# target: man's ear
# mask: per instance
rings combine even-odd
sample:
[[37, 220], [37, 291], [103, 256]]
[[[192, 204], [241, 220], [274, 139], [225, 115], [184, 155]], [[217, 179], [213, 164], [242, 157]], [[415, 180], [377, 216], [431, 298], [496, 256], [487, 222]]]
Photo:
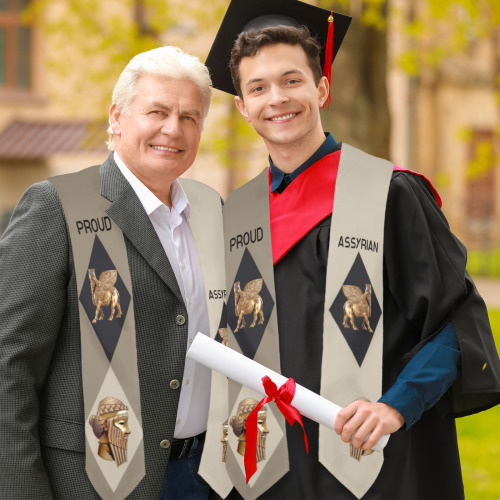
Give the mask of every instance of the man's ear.
[[245, 119], [246, 121], [250, 123], [251, 121], [250, 119], [244, 103], [244, 100], [238, 96], [235, 96], [235, 103], [237, 108], [242, 115]]
[[322, 108], [328, 98], [329, 92], [329, 84], [327, 79], [324, 75], [320, 80], [318, 86], [318, 97], [319, 107]]
[[109, 122], [113, 131], [114, 134], [118, 136], [121, 135], [121, 121], [120, 123], [121, 112], [117, 109], [116, 104], [112, 104], [109, 111]]

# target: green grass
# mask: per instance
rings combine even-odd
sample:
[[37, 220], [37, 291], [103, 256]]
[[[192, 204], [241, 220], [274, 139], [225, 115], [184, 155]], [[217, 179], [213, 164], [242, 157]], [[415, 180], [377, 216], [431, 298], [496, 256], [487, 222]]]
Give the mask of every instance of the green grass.
[[500, 277], [500, 249], [496, 249], [487, 251], [470, 250], [470, 248], [467, 253], [467, 269], [470, 274], [474, 276]]
[[[500, 500], [500, 405], [484, 412], [467, 417], [457, 419], [457, 426], [458, 440], [461, 458], [463, 478], [465, 490], [465, 499], [470, 500]], [[489, 310], [489, 316], [498, 350], [500, 346], [500, 310]]]

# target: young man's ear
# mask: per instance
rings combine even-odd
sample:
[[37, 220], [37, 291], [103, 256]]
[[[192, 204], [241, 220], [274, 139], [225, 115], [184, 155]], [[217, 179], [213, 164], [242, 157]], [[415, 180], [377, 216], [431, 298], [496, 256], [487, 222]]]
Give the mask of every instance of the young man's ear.
[[320, 80], [318, 86], [318, 97], [319, 107], [322, 108], [328, 98], [329, 92], [329, 84], [327, 79], [324, 75]]
[[237, 108], [242, 115], [245, 119], [246, 121], [250, 123], [251, 121], [250, 119], [244, 103], [243, 99], [238, 96], [235, 96], [235, 103]]
[[120, 135], [121, 133], [120, 115], [121, 115], [120, 111], [117, 109], [116, 104], [112, 104], [110, 108], [109, 115], [109, 121], [114, 134], [116, 135]]

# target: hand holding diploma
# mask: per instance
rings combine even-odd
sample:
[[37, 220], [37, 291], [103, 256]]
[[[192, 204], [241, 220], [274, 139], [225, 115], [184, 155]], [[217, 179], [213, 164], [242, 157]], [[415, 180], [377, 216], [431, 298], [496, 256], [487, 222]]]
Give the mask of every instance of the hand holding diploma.
[[[212, 339], [205, 335], [198, 333], [187, 353], [188, 357], [208, 367], [221, 373], [227, 377], [265, 396], [265, 392], [262, 381], [263, 377], [267, 376], [279, 387], [286, 383], [288, 379], [282, 375], [275, 372]], [[333, 429], [337, 415], [343, 408], [313, 392], [297, 384], [295, 394], [291, 403], [301, 414], [324, 426]], [[389, 435], [383, 435], [375, 445], [371, 447], [374, 451], [381, 451], [388, 442]]]
[[401, 428], [404, 424], [404, 419], [400, 413], [388, 404], [379, 402], [374, 403], [361, 400], [356, 400], [339, 411], [335, 420], [335, 431], [345, 443], [351, 442], [354, 448], [359, 448], [364, 451], [374, 449], [375, 443], [383, 436], [391, 434]]

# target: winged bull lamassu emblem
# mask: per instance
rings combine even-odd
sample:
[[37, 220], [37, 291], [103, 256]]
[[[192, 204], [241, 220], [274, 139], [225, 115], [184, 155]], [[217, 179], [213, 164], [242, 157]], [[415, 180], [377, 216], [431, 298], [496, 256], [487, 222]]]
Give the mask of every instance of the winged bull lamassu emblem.
[[95, 273], [95, 269], [88, 269], [91, 288], [93, 306], [96, 306], [96, 312], [92, 323], [96, 323], [98, 320], [102, 320], [104, 316], [103, 306], [111, 306], [110, 315], [108, 319], [109, 321], [113, 320], [115, 313], [115, 309], [117, 312], [116, 317], [119, 318], [122, 316], [122, 312], [119, 299], [119, 293], [115, 286], [118, 276], [117, 270], [102, 271], [98, 280]]
[[263, 304], [263, 300], [259, 294], [263, 285], [263, 278], [250, 281], [246, 284], [243, 290], [241, 290], [240, 282], [235, 282], [233, 287], [235, 299], [235, 314], [238, 319], [235, 331], [235, 334], [240, 328], [244, 328], [246, 325], [244, 316], [253, 313], [253, 321], [249, 327], [254, 327], [259, 317], [260, 317], [259, 324], [264, 324]]
[[373, 333], [369, 320], [371, 316], [371, 285], [366, 283], [364, 294], [359, 287], [351, 285], [343, 285], [342, 289], [345, 296], [348, 299], [343, 306], [344, 314], [343, 323], [343, 327], [349, 328], [348, 320], [350, 322], [354, 330], [358, 330], [353, 317], [363, 318], [362, 325], [363, 329]]

